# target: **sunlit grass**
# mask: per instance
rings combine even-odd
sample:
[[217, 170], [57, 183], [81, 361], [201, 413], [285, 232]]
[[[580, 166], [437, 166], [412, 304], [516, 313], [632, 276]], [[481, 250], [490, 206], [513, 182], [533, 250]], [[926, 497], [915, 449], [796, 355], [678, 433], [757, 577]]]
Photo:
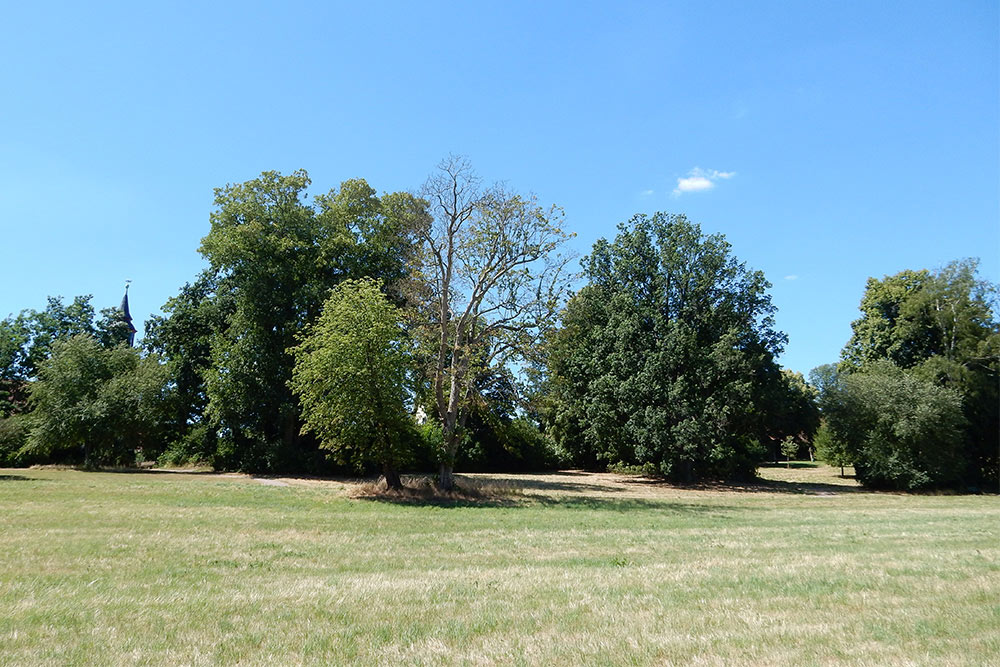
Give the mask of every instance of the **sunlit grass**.
[[763, 470], [770, 484], [682, 489], [614, 475], [477, 476], [480, 486], [504, 491], [477, 501], [357, 498], [357, 485], [304, 479], [257, 480], [236, 476], [24, 470], [0, 470], [0, 663], [257, 664], [269, 663], [562, 664], [803, 664], [854, 663], [986, 664], [1000, 662], [1000, 502], [996, 496], [927, 496], [865, 493], [830, 467], [783, 466]]

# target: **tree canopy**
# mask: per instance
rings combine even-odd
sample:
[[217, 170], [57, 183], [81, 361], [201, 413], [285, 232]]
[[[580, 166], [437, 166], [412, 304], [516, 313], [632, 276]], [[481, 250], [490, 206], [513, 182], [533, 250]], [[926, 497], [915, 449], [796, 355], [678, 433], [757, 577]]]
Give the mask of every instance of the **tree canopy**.
[[348, 279], [333, 289], [317, 322], [303, 333], [300, 344], [291, 351], [295, 359], [291, 387], [301, 401], [304, 431], [316, 433], [324, 448], [331, 450], [342, 463], [350, 463], [359, 468], [371, 461], [378, 463], [390, 488], [400, 489], [399, 466], [407, 457], [405, 435], [414, 428], [406, 407], [410, 394], [409, 370], [411, 363], [408, 338], [403, 328], [403, 315], [381, 292], [377, 283], [370, 279], [353, 280]]
[[553, 421], [564, 447], [580, 461], [654, 465], [669, 478], [689, 481], [700, 476], [752, 475], [763, 452], [757, 439], [764, 428], [760, 411], [767, 388], [782, 378], [774, 361], [786, 338], [774, 329], [768, 283], [761, 272], [750, 270], [730, 254], [730, 246], [721, 235], [705, 235], [683, 216], [658, 213], [652, 216], [639, 215], [620, 227], [614, 242], [599, 240], [583, 263], [588, 282], [568, 303], [551, 351], [551, 368], [559, 397]]

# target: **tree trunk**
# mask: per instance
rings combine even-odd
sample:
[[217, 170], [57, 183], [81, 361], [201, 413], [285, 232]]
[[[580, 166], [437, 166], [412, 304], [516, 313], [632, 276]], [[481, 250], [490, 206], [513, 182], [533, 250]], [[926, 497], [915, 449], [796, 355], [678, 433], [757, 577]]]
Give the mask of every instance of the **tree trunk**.
[[440, 463], [439, 484], [439, 489], [443, 491], [452, 491], [455, 486], [453, 471], [453, 465], [445, 462]]
[[401, 479], [397, 471], [389, 464], [384, 464], [383, 469], [383, 474], [386, 481], [387, 488], [391, 490], [402, 490], [403, 486]]

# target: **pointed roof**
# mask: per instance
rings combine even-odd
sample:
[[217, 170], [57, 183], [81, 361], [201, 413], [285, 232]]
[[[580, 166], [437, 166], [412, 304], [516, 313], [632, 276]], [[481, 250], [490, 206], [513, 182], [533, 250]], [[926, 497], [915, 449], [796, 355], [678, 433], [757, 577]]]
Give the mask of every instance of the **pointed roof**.
[[133, 324], [133, 321], [129, 311], [128, 292], [129, 285], [126, 282], [125, 291], [120, 308], [124, 321], [128, 326], [129, 331], [128, 338], [128, 343], [130, 347], [134, 344], [134, 338], [137, 331]]

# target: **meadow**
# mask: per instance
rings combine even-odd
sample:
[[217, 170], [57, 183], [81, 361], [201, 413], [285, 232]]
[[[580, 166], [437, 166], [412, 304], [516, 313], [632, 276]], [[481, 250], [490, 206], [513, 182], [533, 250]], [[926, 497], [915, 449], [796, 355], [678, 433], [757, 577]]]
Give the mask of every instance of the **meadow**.
[[172, 472], [89, 472], [47, 469], [0, 469], [0, 663], [5, 664], [711, 664], [999, 664], [1000, 656], [1000, 496], [911, 495], [865, 492], [830, 467], [804, 463], [763, 469], [761, 484], [681, 488], [614, 474], [464, 475], [459, 480], [483, 488], [484, 499], [473, 501], [371, 498], [369, 486], [342, 481]]

